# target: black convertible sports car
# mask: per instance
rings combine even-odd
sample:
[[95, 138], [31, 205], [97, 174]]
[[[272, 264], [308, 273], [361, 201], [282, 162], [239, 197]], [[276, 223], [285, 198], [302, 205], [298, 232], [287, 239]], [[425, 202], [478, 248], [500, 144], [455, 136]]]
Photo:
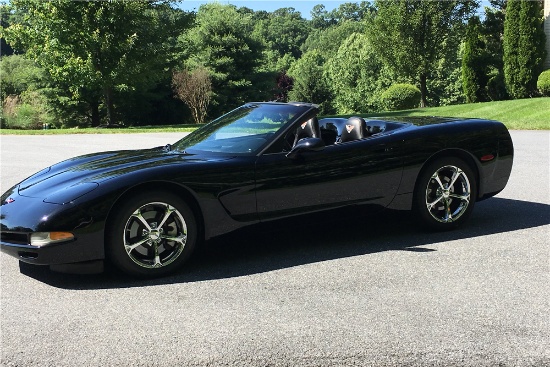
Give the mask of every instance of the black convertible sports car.
[[11, 188], [1, 196], [1, 250], [24, 262], [50, 266], [53, 270], [68, 271], [75, 265], [101, 264], [105, 258], [125, 272], [138, 276], [164, 275], [181, 267], [199, 242], [254, 223], [303, 214], [360, 205], [368, 210], [383, 208], [414, 211], [422, 224], [437, 230], [456, 227], [468, 218], [476, 202], [493, 196], [505, 187], [512, 169], [513, 147], [510, 135], [502, 123], [488, 120], [443, 118], [367, 119], [357, 117], [317, 119], [318, 106], [306, 103], [248, 103], [207, 124], [172, 145], [144, 150], [103, 152], [73, 158], [44, 169]]

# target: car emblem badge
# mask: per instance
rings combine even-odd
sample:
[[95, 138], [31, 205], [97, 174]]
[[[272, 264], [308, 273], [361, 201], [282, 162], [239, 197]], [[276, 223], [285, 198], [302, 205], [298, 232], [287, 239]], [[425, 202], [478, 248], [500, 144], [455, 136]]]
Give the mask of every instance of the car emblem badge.
[[5, 202], [7, 204], [8, 204], [12, 203], [16, 200], [12, 198], [8, 198]]
[[348, 133], [352, 133], [351, 132], [354, 128], [356, 126], [350, 125], [346, 125], [346, 129]]
[[307, 124], [307, 122], [306, 122], [302, 124], [301, 123], [301, 128], [304, 129], [305, 129], [305, 128]]

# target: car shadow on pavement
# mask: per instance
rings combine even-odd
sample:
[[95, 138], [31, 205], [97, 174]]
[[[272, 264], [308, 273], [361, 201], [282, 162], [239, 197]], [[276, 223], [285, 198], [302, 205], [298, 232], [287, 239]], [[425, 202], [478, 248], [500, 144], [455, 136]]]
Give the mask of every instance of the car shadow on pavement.
[[207, 242], [200, 251], [196, 252], [182, 270], [171, 276], [150, 280], [133, 279], [110, 268], [102, 274], [92, 275], [74, 275], [51, 272], [49, 268], [20, 264], [21, 273], [55, 287], [78, 290], [140, 287], [166, 284], [198, 282], [243, 276], [341, 258], [366, 255], [384, 251], [406, 251], [426, 253], [437, 250], [425, 246], [468, 238], [475, 239], [483, 236], [537, 227], [550, 224], [550, 205], [502, 198], [494, 198], [477, 203], [471, 218], [465, 225], [456, 230], [444, 232], [429, 232], [419, 229], [409, 213], [384, 211], [375, 216], [366, 216], [360, 213], [352, 215], [319, 214], [243, 229]]

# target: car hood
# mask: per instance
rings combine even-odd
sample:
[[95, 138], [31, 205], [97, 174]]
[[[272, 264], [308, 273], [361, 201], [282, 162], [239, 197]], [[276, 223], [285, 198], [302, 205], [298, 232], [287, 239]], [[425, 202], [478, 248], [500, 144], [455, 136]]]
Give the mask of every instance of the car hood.
[[101, 182], [126, 174], [138, 171], [173, 165], [190, 164], [202, 162], [226, 160], [234, 157], [225, 156], [219, 157], [192, 155], [155, 148], [145, 150], [119, 151], [96, 153], [77, 157], [61, 162], [36, 173], [17, 185], [18, 194], [27, 197], [40, 198], [49, 203], [63, 204], [76, 199], [96, 189]]

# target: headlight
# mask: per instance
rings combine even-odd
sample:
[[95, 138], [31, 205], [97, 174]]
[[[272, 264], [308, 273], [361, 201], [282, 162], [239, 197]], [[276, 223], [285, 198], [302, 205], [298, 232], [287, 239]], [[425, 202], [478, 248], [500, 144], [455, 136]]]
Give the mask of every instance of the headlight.
[[62, 242], [69, 241], [74, 239], [74, 234], [67, 232], [36, 232], [31, 235], [30, 243], [32, 246], [41, 247], [49, 244]]

